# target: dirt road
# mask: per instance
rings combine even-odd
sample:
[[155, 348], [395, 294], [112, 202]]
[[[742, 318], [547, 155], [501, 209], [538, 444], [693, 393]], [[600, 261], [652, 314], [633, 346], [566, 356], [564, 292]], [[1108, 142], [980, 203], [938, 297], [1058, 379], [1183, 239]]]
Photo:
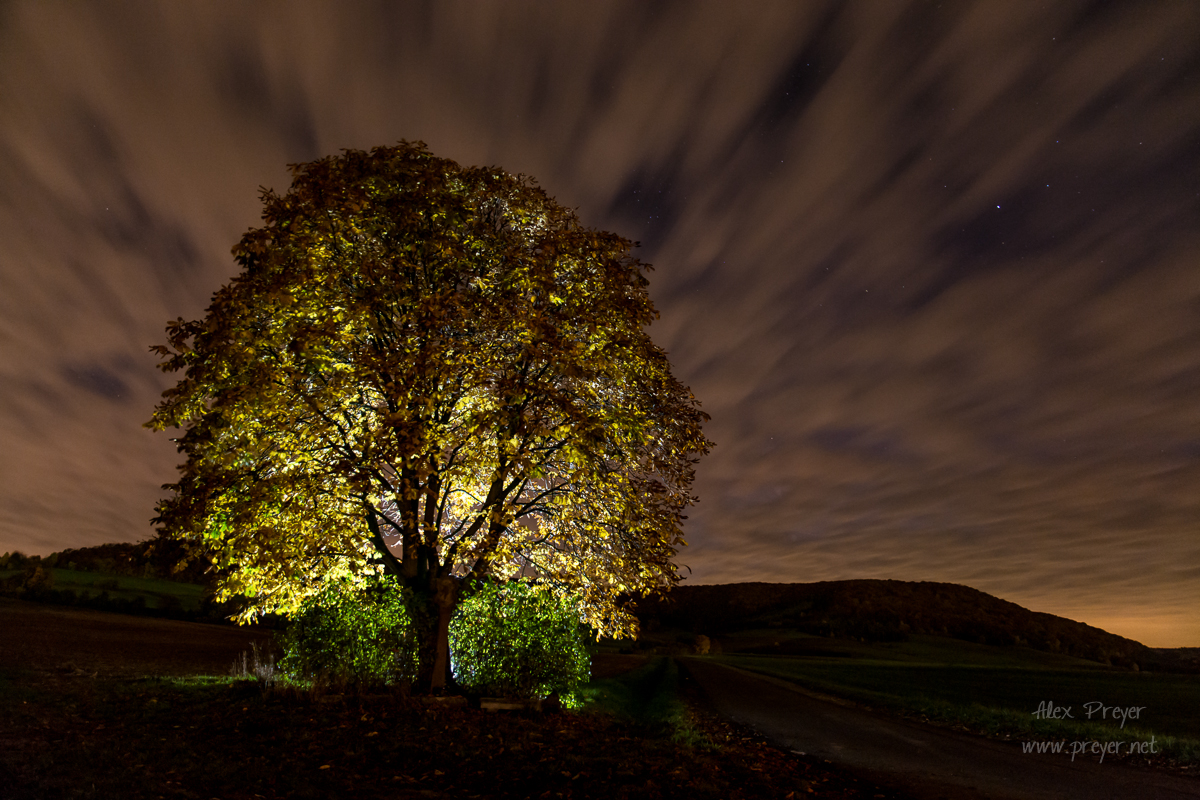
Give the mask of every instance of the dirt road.
[[1024, 754], [1018, 743], [995, 742], [978, 737], [881, 716], [855, 707], [817, 698], [786, 682], [694, 658], [681, 661], [719, 712], [755, 730], [784, 747], [820, 757], [862, 773], [867, 778], [917, 798], [953, 800], [982, 798], [1012, 800], [1172, 800], [1200, 797], [1200, 779], [1189, 779], [1110, 762], [1098, 763], [1099, 756], [1077, 757]]

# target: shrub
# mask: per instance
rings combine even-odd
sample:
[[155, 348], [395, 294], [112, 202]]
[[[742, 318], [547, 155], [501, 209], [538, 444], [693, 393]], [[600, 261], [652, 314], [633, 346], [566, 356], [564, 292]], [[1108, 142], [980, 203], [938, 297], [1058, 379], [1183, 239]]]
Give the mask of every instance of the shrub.
[[35, 595], [52, 590], [54, 586], [54, 575], [52, 570], [43, 568], [40, 564], [32, 563], [26, 566], [24, 580], [24, 590], [28, 593]]
[[284, 654], [279, 666], [288, 677], [308, 679], [318, 678], [337, 683], [350, 683], [360, 686], [387, 685], [414, 679], [416, 670], [416, 641], [405, 593], [393, 579], [379, 579], [364, 589], [341, 584], [332, 584], [302, 607], [299, 613], [292, 617], [280, 639]]
[[29, 558], [19, 551], [14, 551], [0, 556], [0, 569], [18, 569], [23, 568], [26, 562]]
[[488, 695], [541, 699], [556, 693], [567, 707], [579, 703], [578, 691], [589, 681], [590, 656], [587, 646], [587, 629], [581, 624], [575, 603], [520, 582], [503, 584], [485, 583], [477, 593], [463, 601], [449, 629], [454, 677], [465, 690]]

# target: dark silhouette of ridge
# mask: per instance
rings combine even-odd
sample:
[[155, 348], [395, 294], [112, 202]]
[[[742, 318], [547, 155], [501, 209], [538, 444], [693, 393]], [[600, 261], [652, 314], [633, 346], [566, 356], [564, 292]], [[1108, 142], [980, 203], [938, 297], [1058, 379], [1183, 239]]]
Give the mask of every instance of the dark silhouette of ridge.
[[846, 580], [795, 584], [750, 583], [678, 586], [665, 597], [640, 601], [636, 610], [645, 630], [671, 628], [716, 637], [733, 631], [780, 628], [818, 636], [877, 642], [900, 641], [918, 633], [998, 646], [1022, 646], [1130, 669], [1169, 669], [1173, 671], [1200, 671], [1200, 664], [1182, 652], [1150, 648], [1140, 643], [1073, 620], [1031, 610], [966, 586], [948, 583], [889, 580]]

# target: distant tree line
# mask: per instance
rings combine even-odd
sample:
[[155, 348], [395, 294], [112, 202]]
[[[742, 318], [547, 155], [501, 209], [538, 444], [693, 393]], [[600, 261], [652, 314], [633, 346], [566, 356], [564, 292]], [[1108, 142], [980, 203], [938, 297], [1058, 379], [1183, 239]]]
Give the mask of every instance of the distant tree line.
[[204, 557], [190, 555], [179, 542], [163, 537], [155, 538], [135, 543], [113, 543], [83, 548], [69, 548], [46, 556], [26, 555], [18, 551], [0, 555], [0, 570], [26, 569], [29, 565], [135, 577], [153, 578], [208, 586], [214, 579], [211, 561]]
[[[0, 595], [29, 601], [115, 612], [204, 622], [225, 623], [240, 610], [237, 601], [218, 602], [213, 595], [214, 572], [208, 559], [188, 555], [179, 543], [162, 537], [135, 543], [117, 543], [59, 551], [46, 556], [29, 555], [16, 551], [0, 554]], [[198, 608], [185, 608], [179, 597], [169, 592], [154, 592], [154, 604], [149, 604], [144, 593], [130, 595], [138, 590], [121, 586], [121, 578], [149, 578], [203, 586], [204, 592]], [[91, 581], [87, 588], [56, 586], [55, 569], [92, 573], [106, 577]], [[272, 618], [265, 621], [273, 626], [278, 621]]]

